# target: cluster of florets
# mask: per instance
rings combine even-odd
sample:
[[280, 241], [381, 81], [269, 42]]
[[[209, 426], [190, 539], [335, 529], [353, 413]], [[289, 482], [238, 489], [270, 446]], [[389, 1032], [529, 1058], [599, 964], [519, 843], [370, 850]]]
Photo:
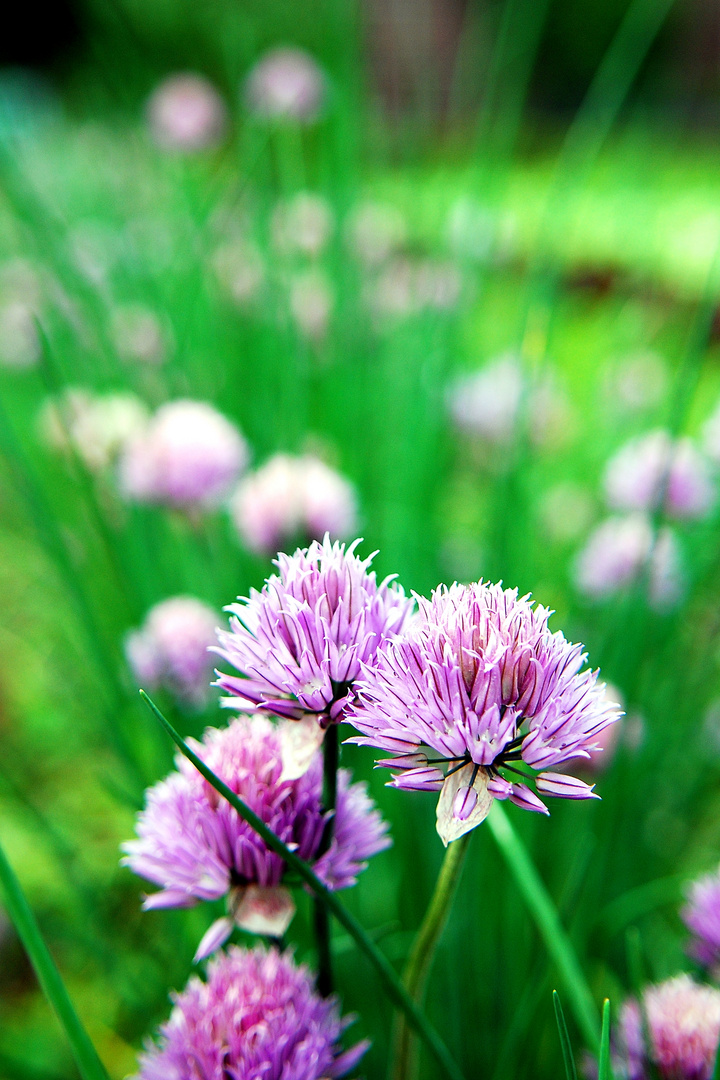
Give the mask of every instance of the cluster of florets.
[[311, 973], [305, 966], [297, 966], [290, 955], [259, 947], [252, 950], [233, 948], [209, 963], [207, 982], [193, 976], [183, 992], [173, 996], [174, 1005], [170, 1018], [161, 1028], [157, 1045], [150, 1044], [140, 1058], [138, 1080], [201, 1077], [205, 1080], [256, 1080], [313, 1080], [341, 1077], [356, 1065], [369, 1046], [365, 1040], [344, 1052], [339, 1040], [351, 1019], [341, 1019], [336, 999], [320, 997], [314, 989]]
[[596, 673], [582, 667], [586, 657], [581, 648], [548, 629], [549, 611], [512, 591], [481, 583], [437, 589], [430, 600], [418, 598], [419, 614], [402, 637], [389, 641], [358, 682], [359, 697], [350, 719], [362, 734], [351, 741], [380, 748], [395, 755], [378, 763], [396, 771], [392, 783], [396, 787], [440, 792], [437, 830], [446, 844], [484, 820], [494, 799], [507, 799], [527, 809], [548, 812], [544, 803], [524, 782], [531, 778], [540, 794], [577, 799], [595, 797], [590, 785], [554, 769], [570, 760], [587, 758], [600, 747], [598, 736], [620, 713], [607, 699]]
[[713, 973], [716, 978], [720, 973], [720, 868], [694, 882], [690, 887], [686, 904], [681, 913], [682, 918], [692, 935], [689, 952], [698, 962]]
[[162, 686], [183, 703], [201, 706], [208, 700], [212, 670], [212, 659], [209, 649], [216, 639], [217, 615], [211, 607], [194, 597], [179, 596], [167, 599], [154, 606], [148, 613], [142, 627], [129, 633], [125, 640], [125, 654], [134, 676], [139, 685], [151, 690]]

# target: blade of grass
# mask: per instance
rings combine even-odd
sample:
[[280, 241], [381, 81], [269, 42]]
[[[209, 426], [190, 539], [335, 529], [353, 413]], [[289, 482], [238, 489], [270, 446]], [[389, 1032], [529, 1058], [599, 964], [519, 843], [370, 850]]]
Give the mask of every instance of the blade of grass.
[[566, 1076], [566, 1080], [577, 1080], [577, 1073], [570, 1040], [560, 998], [557, 991], [553, 990], [553, 1001], [556, 1019], [561, 1045]]
[[554, 962], [566, 988], [573, 1013], [583, 1036], [591, 1049], [596, 1050], [598, 1045], [599, 1017], [590, 991], [571, 943], [561, 923], [556, 909], [524, 845], [508, 819], [503, 808], [496, 802], [486, 821], [491, 833], [513, 876], [527, 906], [534, 919], [547, 949]]
[[606, 998], [603, 1004], [601, 1037], [600, 1040], [600, 1049], [598, 1065], [598, 1080], [613, 1080], [612, 1070], [610, 1056], [610, 1002]]
[[0, 882], [3, 887], [8, 912], [32, 965], [44, 994], [54, 1010], [65, 1032], [79, 1071], [83, 1080], [108, 1080], [108, 1075], [92, 1043], [75, 1010], [59, 972], [45, 944], [34, 916], [15, 874], [0, 845]]
[[388, 996], [395, 1006], [404, 1012], [410, 1024], [418, 1034], [446, 1075], [454, 1080], [463, 1080], [462, 1072], [442, 1040], [423, 1012], [415, 1003], [387, 958], [376, 946], [364, 928], [317, 876], [309, 865], [286, 846], [280, 839], [189, 747], [145, 692], [141, 690], [140, 695], [181, 752], [198, 770], [211, 785], [261, 837], [268, 847], [282, 857], [286, 863], [311, 889], [316, 897], [321, 900], [354, 939], [358, 947], [368, 958], [378, 973]]

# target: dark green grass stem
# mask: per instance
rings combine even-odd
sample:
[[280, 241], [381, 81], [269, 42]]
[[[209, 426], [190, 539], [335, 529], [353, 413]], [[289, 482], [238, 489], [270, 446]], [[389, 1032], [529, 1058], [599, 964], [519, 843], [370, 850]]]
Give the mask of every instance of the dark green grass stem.
[[[337, 777], [339, 753], [338, 725], [333, 723], [327, 729], [323, 743], [323, 810], [330, 815], [325, 826], [318, 854], [322, 855], [328, 850], [332, 841], [337, 795]], [[324, 903], [316, 897], [314, 901], [314, 925], [318, 955], [317, 989], [324, 996], [329, 996], [333, 991], [333, 979], [329, 913]]]
[[560, 921], [557, 910], [526, 849], [507, 817], [503, 809], [496, 801], [487, 820], [488, 827], [505, 861], [536, 924], [545, 945], [563, 982], [574, 1017], [590, 1049], [597, 1052], [600, 1020], [590, 991], [571, 943]]
[[65, 1032], [81, 1077], [85, 1080], [108, 1080], [108, 1074], [75, 1010], [59, 972], [45, 944], [36, 921], [17, 878], [0, 845], [0, 880], [2, 884], [8, 913], [30, 960], [44, 994], [55, 1012]]
[[610, 1002], [606, 998], [603, 1004], [601, 1037], [598, 1064], [598, 1080], [613, 1080], [613, 1075], [610, 1054]]
[[243, 819], [259, 834], [270, 850], [281, 856], [286, 863], [310, 888], [354, 939], [359, 948], [372, 963], [380, 977], [388, 998], [407, 1015], [409, 1022], [423, 1040], [444, 1074], [453, 1080], [464, 1080], [463, 1074], [441, 1037], [409, 994], [389, 961], [376, 946], [364, 928], [317, 876], [309, 865], [286, 846], [280, 839], [187, 745], [145, 692], [141, 690], [140, 695], [181, 752], [198, 770], [217, 792], [223, 796]]
[[[415, 1002], [421, 1005], [436, 948], [446, 922], [458, 886], [471, 833], [467, 832], [463, 836], [449, 844], [438, 876], [431, 900], [415, 940], [402, 976], [404, 986]], [[393, 1037], [393, 1048], [389, 1073], [391, 1080], [408, 1080], [417, 1074], [417, 1062], [416, 1042], [404, 1014], [397, 1014]]]

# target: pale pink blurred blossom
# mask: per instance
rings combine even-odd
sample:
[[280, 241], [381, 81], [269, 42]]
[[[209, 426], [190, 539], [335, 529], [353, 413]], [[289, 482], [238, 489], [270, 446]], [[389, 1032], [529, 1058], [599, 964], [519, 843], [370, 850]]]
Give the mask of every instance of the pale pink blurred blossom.
[[332, 235], [334, 227], [334, 216], [331, 206], [322, 196], [308, 192], [300, 192], [292, 197], [279, 203], [273, 211], [270, 224], [272, 241], [276, 249], [285, 256], [297, 254], [313, 258], [319, 256], [326, 247]]
[[289, 542], [322, 539], [326, 532], [334, 539], [343, 539], [354, 533], [357, 522], [357, 504], [355, 491], [350, 482], [317, 458], [308, 455], [299, 457], [278, 453], [259, 469], [242, 480], [233, 497], [231, 507], [234, 522], [243, 541], [252, 551], [271, 555]]
[[40, 412], [39, 423], [41, 437], [52, 448], [67, 455], [76, 454], [91, 472], [100, 472], [115, 462], [129, 441], [137, 437], [145, 430], [149, 417], [149, 412], [145, 404], [132, 393], [114, 393], [99, 395], [77, 388], [69, 388], [59, 398], [48, 400]]
[[210, 695], [210, 686], [214, 665], [213, 657], [207, 648], [215, 644], [218, 616], [211, 607], [191, 596], [176, 596], [155, 605], [149, 612], [141, 628], [128, 634], [125, 641], [126, 657], [136, 680], [143, 689], [154, 690], [162, 686], [184, 703], [199, 707], [205, 704]]
[[600, 523], [590, 535], [574, 564], [574, 580], [579, 591], [590, 599], [602, 600], [637, 582], [644, 573], [648, 576], [648, 597], [652, 606], [659, 609], [669, 608], [678, 602], [684, 590], [685, 583], [681, 552], [676, 536], [669, 527], [664, 527], [655, 535], [651, 522], [645, 514], [635, 513], [623, 517], [613, 516]]
[[273, 49], [264, 55], [251, 70], [245, 82], [245, 98], [248, 109], [257, 117], [268, 120], [292, 120], [302, 124], [308, 124], [317, 120], [323, 109], [327, 95], [326, 78], [316, 61], [305, 51], [297, 47], [282, 46]]
[[666, 514], [681, 519], [694, 519], [706, 517], [716, 501], [716, 489], [708, 461], [688, 438], [673, 440], [668, 432], [658, 429], [632, 440], [619, 449], [607, 464], [604, 476], [604, 488], [608, 506], [615, 510], [657, 510], [663, 502]]
[[225, 133], [228, 121], [227, 110], [223, 99], [209, 80], [195, 73], [188, 72], [171, 75], [161, 82], [148, 101], [147, 113], [150, 129], [155, 142], [164, 149], [177, 151], [194, 152], [214, 147], [219, 144]]
[[166, 504], [185, 509], [211, 507], [218, 504], [229, 492], [248, 462], [249, 450], [246, 441], [236, 426], [209, 404], [190, 400], [179, 400], [160, 406], [144, 432], [128, 444], [120, 462], [120, 487], [127, 498], [137, 501]]

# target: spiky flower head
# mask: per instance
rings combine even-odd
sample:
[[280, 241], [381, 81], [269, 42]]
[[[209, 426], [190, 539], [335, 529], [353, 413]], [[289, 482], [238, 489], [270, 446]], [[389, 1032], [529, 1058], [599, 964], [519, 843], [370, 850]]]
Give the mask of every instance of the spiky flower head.
[[[163, 888], [145, 899], [144, 908], [193, 906], [199, 901], [228, 897], [228, 917], [214, 924], [199, 946], [197, 959], [209, 953], [228, 937], [234, 925], [280, 937], [294, 914], [293, 901], [283, 882], [287, 866], [184, 757], [177, 756], [177, 770], [150, 789], [137, 820], [137, 839], [123, 845], [125, 863], [136, 873]], [[201, 743], [187, 740], [201, 759], [288, 845], [334, 890], [352, 886], [370, 856], [390, 845], [386, 826], [361, 783], [351, 784], [348, 770], [339, 770], [336, 808], [330, 845], [324, 850], [324, 833], [329, 818], [322, 806], [322, 755], [311, 752], [309, 767], [299, 768], [294, 723], [275, 724], [259, 714], [238, 718], [226, 729], [208, 729]]]
[[195, 597], [178, 595], [161, 602], [150, 609], [142, 626], [128, 635], [125, 641], [125, 651], [128, 662], [138, 683], [150, 691], [161, 685], [181, 701], [191, 705], [201, 706], [208, 700], [213, 664], [209, 648], [215, 642], [218, 617], [213, 609]]
[[326, 537], [321, 544], [317, 541], [289, 556], [281, 553], [276, 561], [278, 572], [267, 579], [261, 591], [252, 590], [250, 596], [231, 606], [230, 632], [219, 633], [219, 654], [244, 675], [240, 678], [220, 672], [218, 685], [236, 698], [239, 709], [252, 703], [281, 716], [297, 719], [315, 713], [323, 726], [341, 720], [354, 695], [354, 685], [363, 665], [372, 662], [382, 641], [404, 628], [412, 606], [401, 588], [388, 579], [378, 584], [370, 567], [372, 556], [363, 560], [355, 552], [359, 539], [347, 547]]
[[588, 784], [552, 769], [573, 759], [588, 758], [601, 731], [618, 718], [618, 710], [607, 700], [596, 673], [582, 667], [586, 658], [581, 645], [570, 644], [561, 633], [548, 630], [549, 610], [518, 596], [517, 591], [482, 583], [437, 588], [430, 599], [418, 598], [419, 614], [404, 634], [386, 643], [358, 682], [359, 699], [348, 718], [363, 734], [350, 740], [391, 752], [395, 756], [377, 763], [396, 770], [393, 787], [439, 792], [438, 832], [446, 844], [483, 821], [494, 799], [509, 799], [521, 807], [547, 813], [546, 806], [524, 781], [532, 778], [539, 793], [576, 799], [596, 797]]
[[233, 947], [209, 963], [206, 982], [193, 975], [183, 992], [172, 995], [174, 1005], [170, 1018], [160, 1029], [157, 1045], [150, 1043], [140, 1056], [137, 1080], [182, 1080], [196, 1076], [208, 1080], [311, 1080], [340, 1077], [354, 1068], [370, 1044], [364, 1040], [345, 1052], [340, 1045], [341, 1035], [353, 1018], [341, 1019], [336, 998], [323, 998], [316, 993], [309, 970], [278, 950], [258, 947], [249, 950]]
[[668, 432], [658, 429], [631, 440], [619, 449], [607, 464], [604, 479], [605, 492], [608, 504], [612, 509], [630, 511], [654, 511], [663, 506], [666, 513], [679, 519], [695, 519], [707, 516], [715, 502], [716, 492], [708, 461], [688, 438], [673, 440]]
[[710, 969], [715, 973], [720, 973], [720, 868], [693, 882], [688, 891], [688, 902], [681, 912], [681, 917], [693, 936], [690, 946], [690, 952], [703, 966]]
[[642, 996], [642, 1007], [634, 1000], [628, 1001], [622, 1009], [620, 1019], [620, 1056], [619, 1067], [628, 1080], [648, 1080], [652, 1075], [662, 1080], [709, 1080], [712, 1074], [720, 1035], [720, 990], [697, 984], [688, 974], [682, 974], [657, 985], [646, 988]]
[[327, 533], [336, 538], [346, 537], [354, 532], [357, 514], [355, 490], [349, 481], [316, 457], [309, 455], [297, 457], [278, 453], [259, 469], [241, 480], [231, 501], [231, 512], [241, 537], [250, 550], [266, 554], [275, 553], [285, 542], [302, 537], [319, 540]]
[[248, 461], [249, 453], [246, 442], [236, 426], [209, 404], [191, 400], [178, 400], [161, 405], [143, 432], [127, 444], [120, 466], [120, 485], [127, 497], [142, 502], [160, 503], [186, 509], [212, 506], [221, 500], [229, 491]]

